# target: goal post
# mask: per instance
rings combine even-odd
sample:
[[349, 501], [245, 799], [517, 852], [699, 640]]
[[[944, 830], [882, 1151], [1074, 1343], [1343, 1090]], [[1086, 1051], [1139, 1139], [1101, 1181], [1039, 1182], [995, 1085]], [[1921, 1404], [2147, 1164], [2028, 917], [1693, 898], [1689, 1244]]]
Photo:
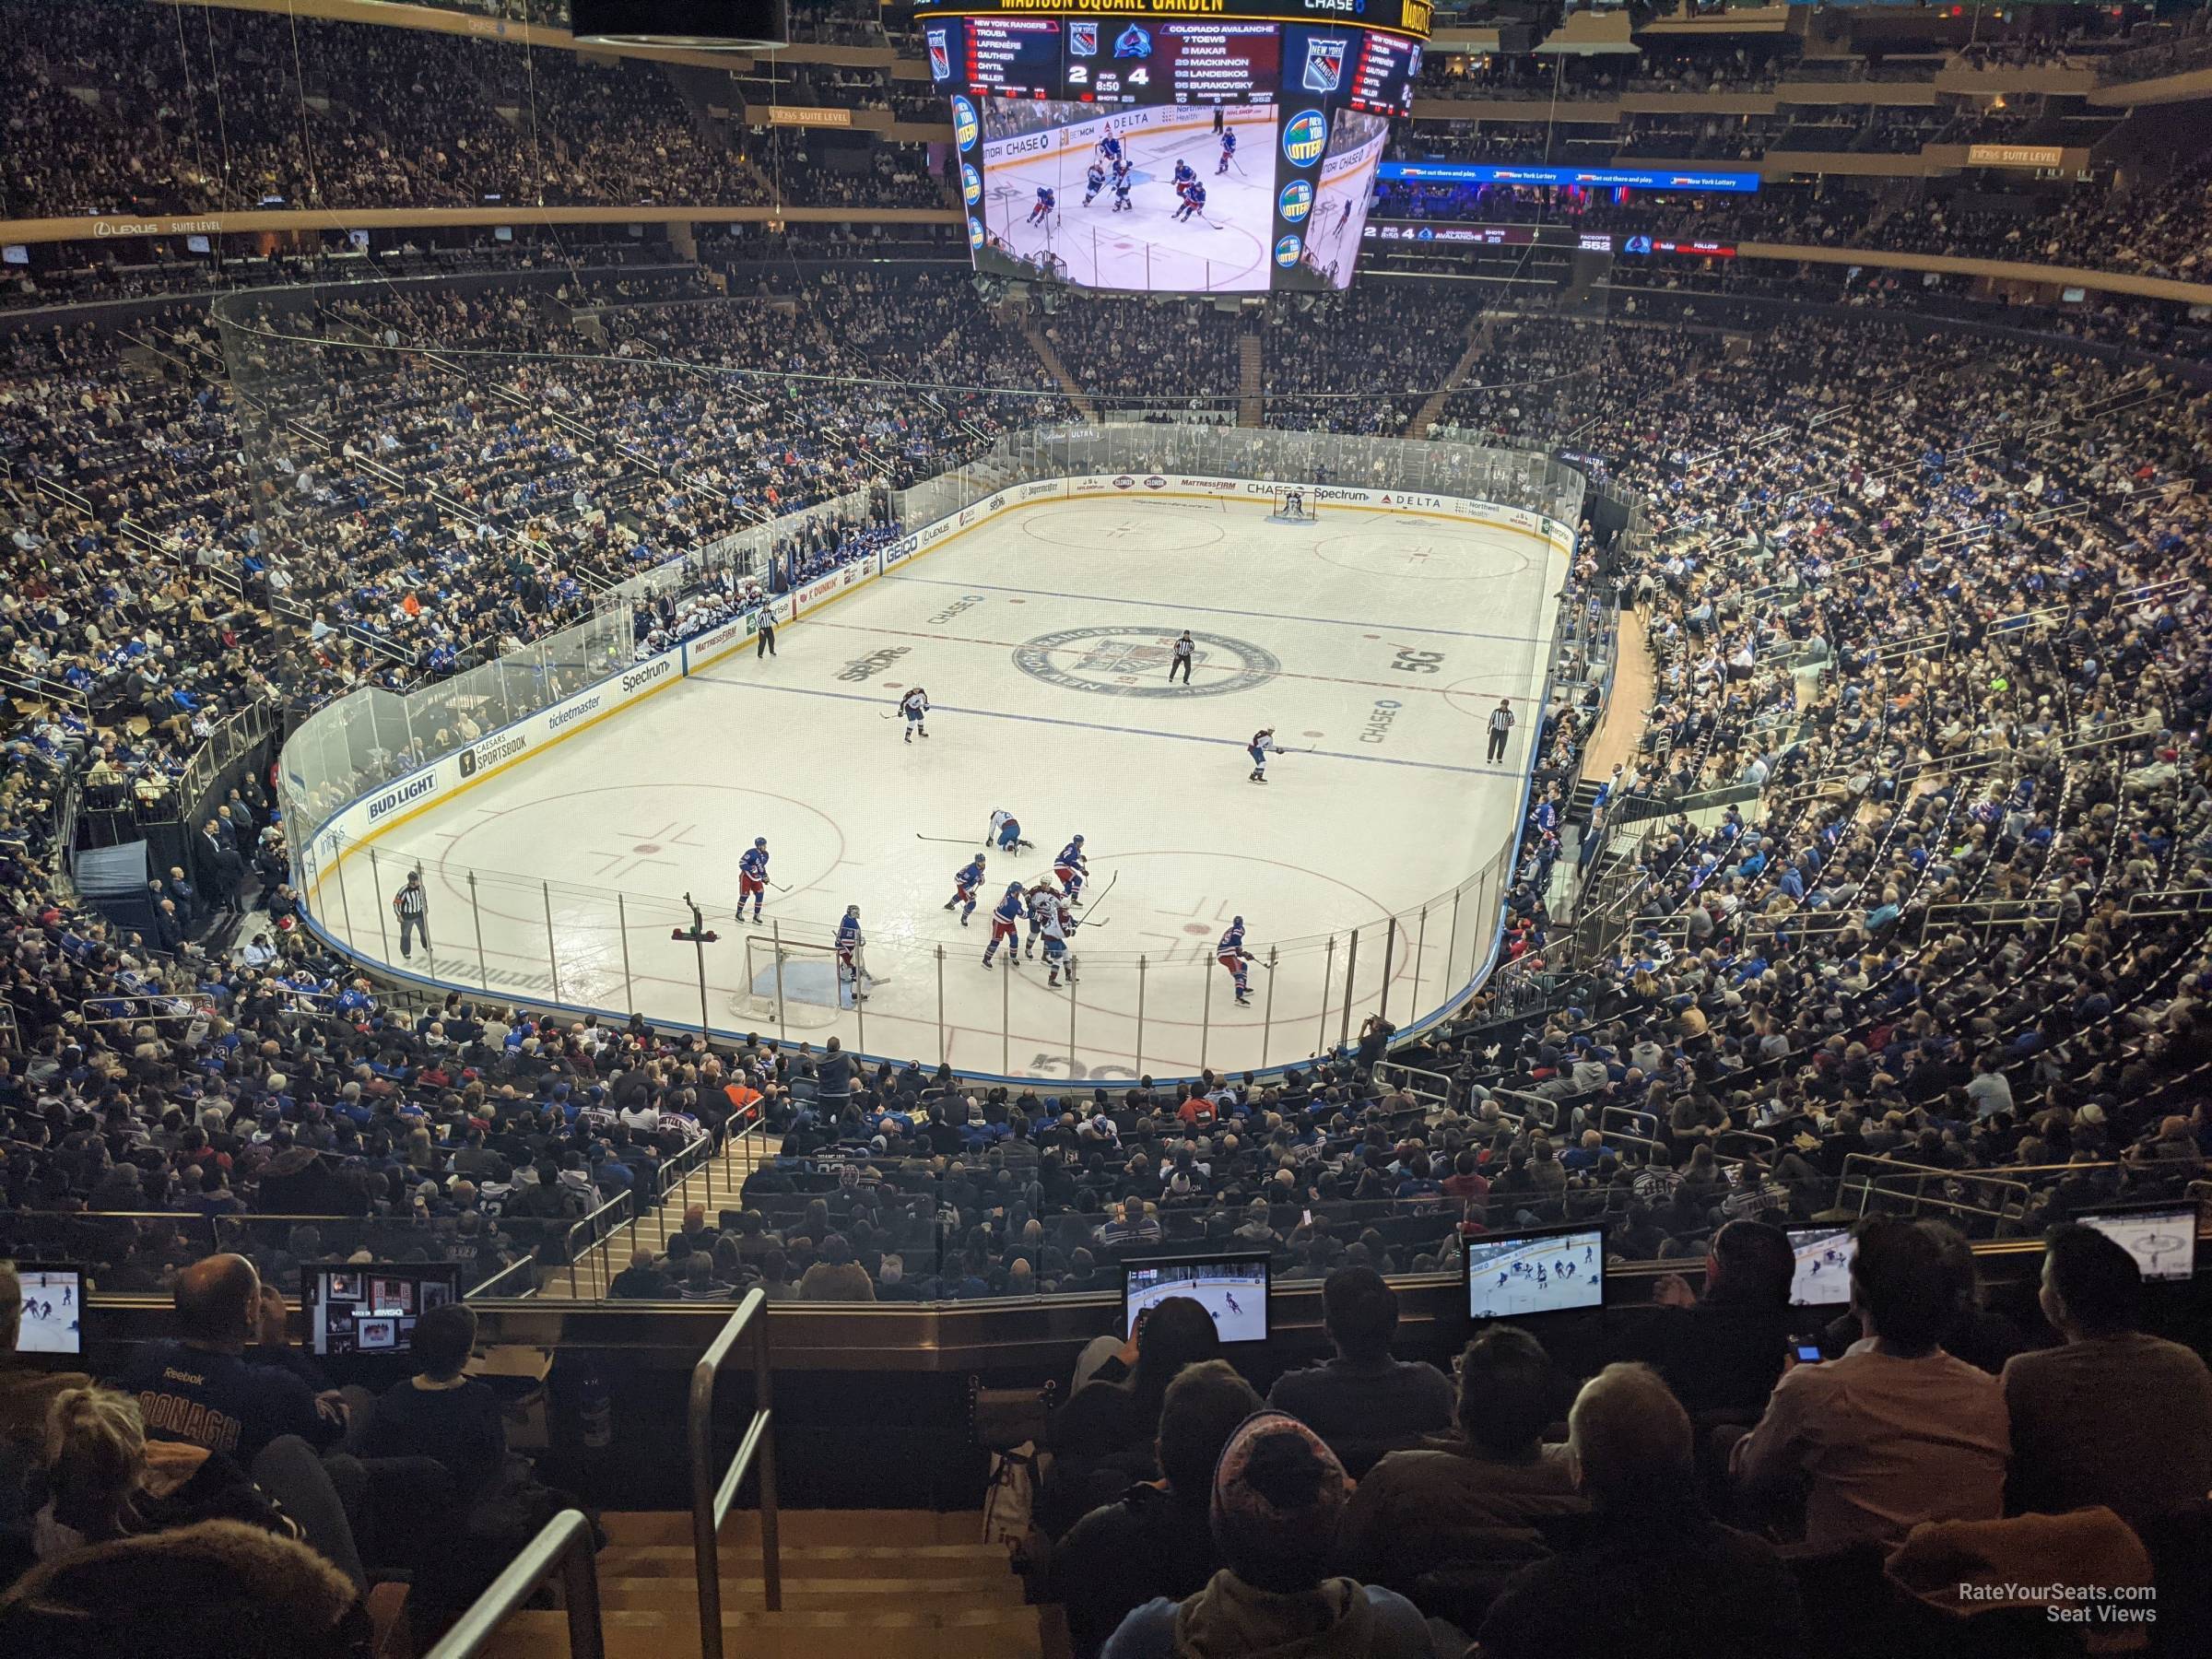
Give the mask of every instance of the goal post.
[[1273, 506], [1267, 519], [1271, 523], [1299, 524], [1311, 524], [1316, 523], [1312, 505], [1306, 486], [1277, 486], [1273, 494]]
[[851, 1003], [849, 989], [841, 984], [839, 965], [833, 946], [775, 938], [769, 935], [748, 934], [741, 940], [745, 979], [731, 1000], [734, 1012], [748, 1020], [811, 1029], [833, 1024]]

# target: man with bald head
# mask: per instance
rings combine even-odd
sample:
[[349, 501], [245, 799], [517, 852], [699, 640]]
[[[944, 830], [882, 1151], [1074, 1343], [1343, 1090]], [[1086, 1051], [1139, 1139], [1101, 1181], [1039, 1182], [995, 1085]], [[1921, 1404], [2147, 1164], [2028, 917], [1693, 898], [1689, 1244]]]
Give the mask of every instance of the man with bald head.
[[248, 1363], [244, 1352], [259, 1335], [260, 1280], [252, 1262], [238, 1254], [208, 1256], [179, 1272], [173, 1289], [176, 1337], [145, 1348], [117, 1382], [139, 1400], [149, 1439], [190, 1443], [225, 1453], [248, 1465], [272, 1440], [293, 1434], [320, 1451], [336, 1441], [344, 1430], [343, 1418], [323, 1412], [307, 1382], [282, 1368]]

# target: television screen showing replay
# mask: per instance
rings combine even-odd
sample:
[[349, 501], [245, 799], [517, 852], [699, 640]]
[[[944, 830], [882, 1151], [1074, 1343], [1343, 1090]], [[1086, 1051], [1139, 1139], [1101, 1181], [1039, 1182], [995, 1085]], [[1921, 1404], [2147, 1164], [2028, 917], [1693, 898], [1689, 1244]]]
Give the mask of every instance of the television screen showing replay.
[[1134, 1261], [1124, 1264], [1123, 1322], [1124, 1337], [1135, 1334], [1139, 1318], [1159, 1303], [1174, 1296], [1197, 1300], [1211, 1314], [1222, 1343], [1257, 1343], [1268, 1340], [1269, 1263], [1265, 1255], [1195, 1259]]
[[457, 1273], [452, 1265], [352, 1264], [338, 1267], [311, 1267], [304, 1270], [303, 1301], [309, 1323], [312, 1352], [319, 1356], [396, 1356], [409, 1353], [416, 1321], [424, 1311], [457, 1300]]
[[1466, 1292], [1470, 1317], [1479, 1320], [1518, 1318], [1545, 1313], [1598, 1308], [1603, 1302], [1604, 1243], [1602, 1230], [1593, 1229], [1475, 1238], [1465, 1241]]
[[70, 1356], [82, 1354], [83, 1272], [80, 1266], [18, 1264], [22, 1297], [21, 1318], [16, 1345], [18, 1352]]
[[1792, 1306], [1809, 1307], [1843, 1306], [1851, 1300], [1850, 1274], [1857, 1244], [1848, 1227], [1794, 1227], [1784, 1230], [1792, 1249], [1794, 1263], [1789, 1300]]
[[2194, 1275], [2198, 1214], [2193, 1205], [2083, 1212], [2077, 1218], [2083, 1224], [2100, 1231], [2124, 1246], [2135, 1259], [2145, 1282], [2189, 1280]]

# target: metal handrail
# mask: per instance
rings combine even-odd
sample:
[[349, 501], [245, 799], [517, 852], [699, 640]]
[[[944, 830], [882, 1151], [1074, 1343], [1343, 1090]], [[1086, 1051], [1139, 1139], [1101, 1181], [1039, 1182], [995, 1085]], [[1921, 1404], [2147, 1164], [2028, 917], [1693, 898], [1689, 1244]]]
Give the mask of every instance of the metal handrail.
[[[772, 1422], [771, 1377], [764, 1291], [757, 1287], [749, 1290], [692, 1371], [688, 1410], [688, 1435], [693, 1500], [695, 1568], [700, 1606], [701, 1659], [723, 1659], [722, 1606], [717, 1535], [744, 1478], [758, 1458], [760, 1472], [759, 1506], [766, 1610], [781, 1610], [780, 1552]], [[756, 1406], [738, 1449], [717, 1482], [710, 1467], [714, 1388], [724, 1364], [748, 1326], [752, 1330]]]
[[453, 1626], [426, 1659], [474, 1659], [506, 1620], [556, 1571], [562, 1577], [568, 1619], [571, 1659], [605, 1659], [606, 1651], [592, 1523], [581, 1511], [570, 1509], [556, 1515]]

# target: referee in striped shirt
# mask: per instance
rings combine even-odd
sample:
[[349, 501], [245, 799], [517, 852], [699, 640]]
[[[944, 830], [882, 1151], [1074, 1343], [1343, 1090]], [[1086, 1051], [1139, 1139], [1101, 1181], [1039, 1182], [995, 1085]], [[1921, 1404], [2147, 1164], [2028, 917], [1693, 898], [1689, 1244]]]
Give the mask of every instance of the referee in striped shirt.
[[427, 953], [432, 948], [427, 927], [427, 893], [418, 870], [410, 870], [403, 888], [393, 897], [392, 905], [400, 924], [400, 949], [404, 959], [411, 958], [413, 937], [418, 935]]

